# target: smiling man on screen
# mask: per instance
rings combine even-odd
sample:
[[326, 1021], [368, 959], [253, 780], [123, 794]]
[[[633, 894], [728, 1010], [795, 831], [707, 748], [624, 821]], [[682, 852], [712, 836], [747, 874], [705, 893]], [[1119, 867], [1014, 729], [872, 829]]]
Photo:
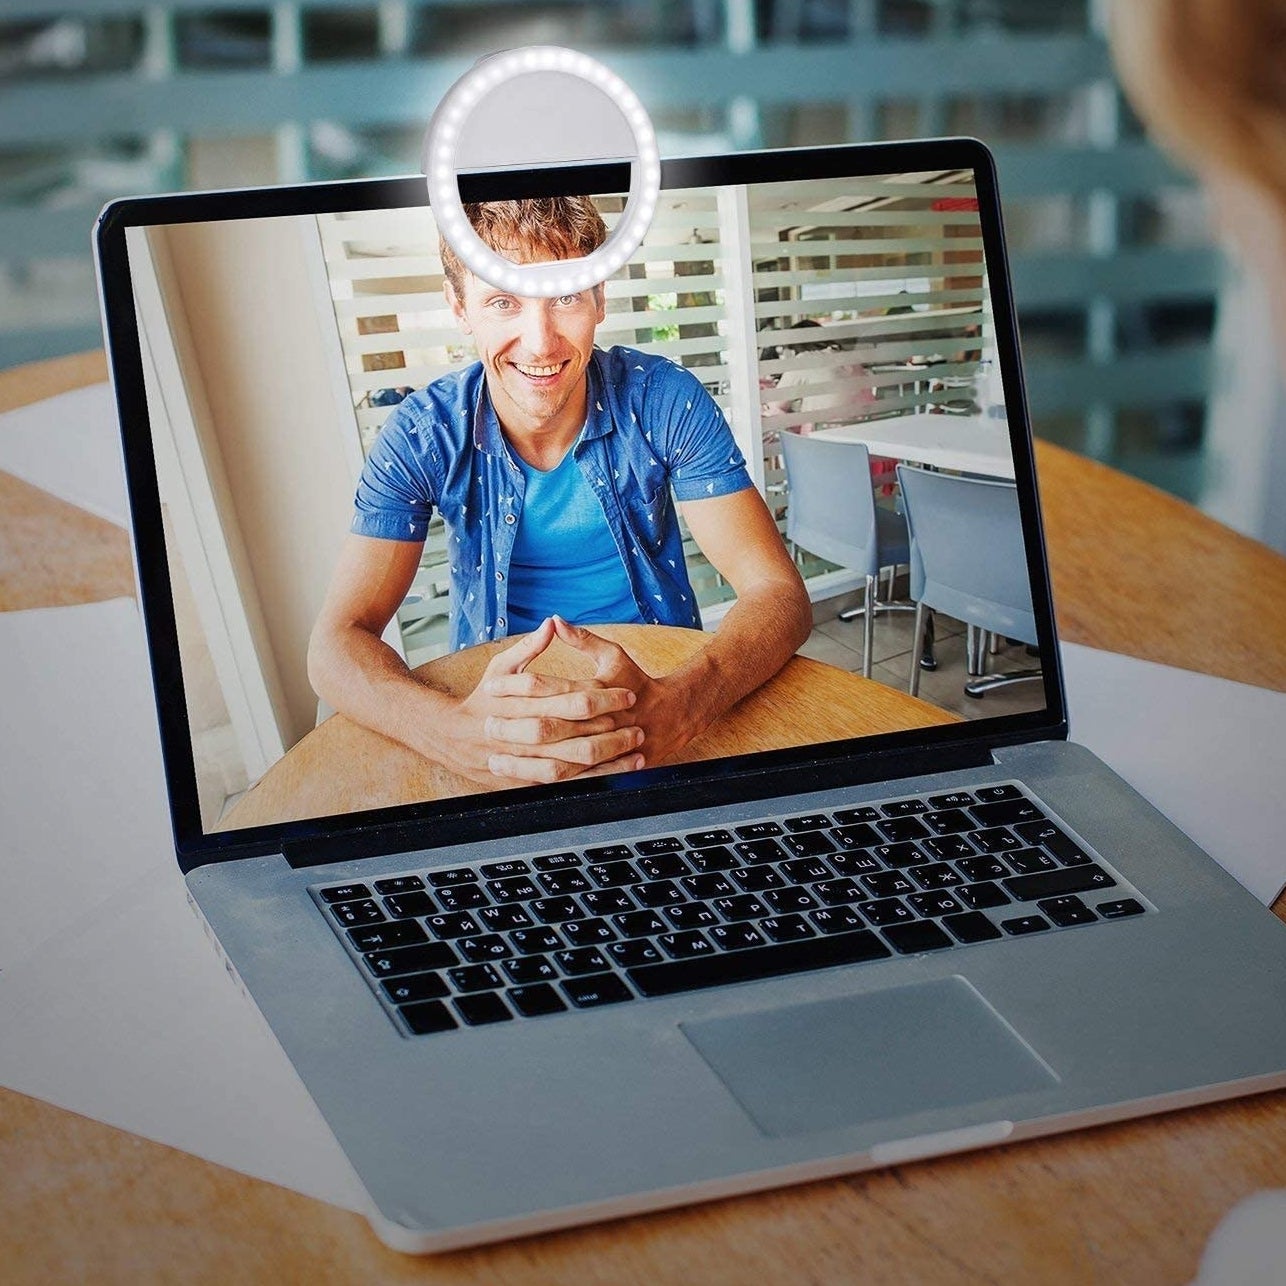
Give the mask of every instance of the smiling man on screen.
[[[551, 299], [520, 297], [490, 286], [466, 270], [444, 241], [445, 297], [462, 331], [473, 339], [480, 361], [404, 398], [382, 429], [358, 483], [355, 517], [310, 643], [309, 672], [316, 691], [336, 709], [473, 781], [492, 786], [554, 781], [584, 773], [628, 771], [664, 761], [783, 666], [812, 628], [807, 593], [717, 405], [694, 376], [668, 360], [624, 347], [595, 348], [595, 329], [606, 315], [603, 286]], [[445, 521], [451, 582], [450, 635], [452, 649], [523, 635], [493, 658], [476, 690], [460, 699], [418, 681], [380, 636], [411, 585], [434, 507]], [[606, 227], [589, 197], [490, 202], [465, 208], [481, 240], [515, 263], [544, 262], [586, 256], [606, 239]], [[702, 553], [736, 591], [737, 599], [704, 649], [666, 676], [650, 677], [621, 648], [586, 627], [602, 622], [701, 627], [672, 495]], [[557, 637], [594, 661], [594, 679], [579, 681], [535, 675], [526, 668]]]

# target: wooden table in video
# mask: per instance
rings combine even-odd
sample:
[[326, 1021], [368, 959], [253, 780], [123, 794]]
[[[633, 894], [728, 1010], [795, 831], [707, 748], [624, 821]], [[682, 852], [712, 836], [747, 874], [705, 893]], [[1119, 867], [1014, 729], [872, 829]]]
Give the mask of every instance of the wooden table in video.
[[[912, 1283], [1177, 1283], [1191, 1280], [1210, 1230], [1234, 1203], [1257, 1189], [1286, 1186], [1286, 1091], [976, 1153], [938, 1159], [422, 1260], [385, 1250], [360, 1217], [18, 1094], [0, 1090], [0, 1242], [6, 1283], [163, 1282], [449, 1283], [488, 1286], [829, 1282]], [[1061, 632], [1072, 641], [1286, 691], [1286, 560], [1159, 492], [1051, 446], [1037, 452]], [[129, 591], [131, 563], [122, 530], [0, 474], [0, 609], [94, 601]], [[101, 354], [0, 372], [0, 410], [106, 378]], [[1210, 586], [1219, 586], [1218, 622], [1194, 605]], [[1273, 909], [1286, 920], [1286, 898]]]

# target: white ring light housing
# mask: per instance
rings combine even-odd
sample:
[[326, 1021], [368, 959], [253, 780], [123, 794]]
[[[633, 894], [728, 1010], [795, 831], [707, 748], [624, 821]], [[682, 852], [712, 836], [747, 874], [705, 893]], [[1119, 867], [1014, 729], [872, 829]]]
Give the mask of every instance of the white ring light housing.
[[[526, 297], [555, 297], [594, 287], [618, 271], [642, 242], [655, 211], [660, 185], [660, 161], [655, 133], [645, 108], [624, 80], [598, 61], [578, 52], [555, 46], [531, 46], [488, 56], [477, 63], [451, 87], [433, 115], [428, 129], [426, 168], [428, 195], [440, 230], [465, 266], [475, 275], [492, 286]], [[465, 215], [456, 178], [459, 144], [467, 122], [484, 98], [517, 78], [538, 73], [558, 73], [576, 78], [602, 92], [622, 115], [633, 137], [635, 148], [627, 205], [606, 242], [587, 257], [521, 266], [503, 258], [481, 240]]]

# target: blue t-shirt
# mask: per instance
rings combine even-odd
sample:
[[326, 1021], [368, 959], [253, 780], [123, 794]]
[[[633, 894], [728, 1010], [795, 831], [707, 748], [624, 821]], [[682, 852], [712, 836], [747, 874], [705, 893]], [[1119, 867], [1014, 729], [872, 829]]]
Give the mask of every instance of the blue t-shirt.
[[[684, 563], [681, 533], [673, 500], [690, 501], [740, 491], [753, 485], [721, 410], [693, 374], [667, 359], [623, 347], [593, 350], [587, 369], [587, 421], [570, 454], [599, 505], [626, 574], [638, 621], [700, 628], [700, 616]], [[407, 396], [391, 413], [372, 448], [358, 484], [351, 531], [370, 537], [423, 542], [435, 506], [443, 516], [451, 581], [450, 644], [453, 650], [518, 632], [509, 619], [509, 586], [516, 531], [524, 509], [527, 481], [504, 438], [489, 399], [481, 363], [475, 363]]]
[[576, 624], [641, 622], [624, 565], [601, 506], [569, 450], [554, 470], [541, 471], [517, 459], [526, 482], [524, 502], [511, 554], [508, 581], [508, 621], [511, 634], [535, 630], [545, 618], [555, 613]]

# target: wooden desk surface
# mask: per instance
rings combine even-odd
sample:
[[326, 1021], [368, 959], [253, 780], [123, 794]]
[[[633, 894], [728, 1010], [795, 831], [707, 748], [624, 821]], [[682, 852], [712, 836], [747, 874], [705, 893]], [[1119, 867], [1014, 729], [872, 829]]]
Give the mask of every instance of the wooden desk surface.
[[[0, 1091], [0, 1234], [5, 1282], [438, 1282], [504, 1286], [539, 1283], [794, 1283], [811, 1281], [911, 1283], [1049, 1282], [1176, 1283], [1189, 1281], [1211, 1229], [1235, 1202], [1257, 1189], [1286, 1185], [1286, 1092], [952, 1157], [419, 1261], [383, 1249], [361, 1218], [9, 1091]], [[1038, 456], [1060, 628], [1071, 640], [1286, 691], [1286, 560], [1150, 488], [1055, 448], [1042, 445]], [[128, 554], [114, 528], [29, 495], [15, 521], [3, 490], [0, 505], [0, 606], [70, 602], [112, 597], [129, 578]], [[101, 356], [87, 355], [0, 374], [0, 409], [104, 378]], [[83, 520], [74, 548], [116, 570], [113, 577], [47, 575], [46, 531]], [[1215, 592], [1220, 604], [1216, 621], [1205, 605]], [[1286, 920], [1286, 898], [1273, 908]]]

